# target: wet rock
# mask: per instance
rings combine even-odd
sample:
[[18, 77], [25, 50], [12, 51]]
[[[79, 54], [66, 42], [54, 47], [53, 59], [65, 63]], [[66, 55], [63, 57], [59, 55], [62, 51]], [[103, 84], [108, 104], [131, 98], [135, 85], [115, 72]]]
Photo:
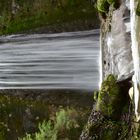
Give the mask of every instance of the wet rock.
[[[118, 77], [118, 79], [127, 79], [130, 74], [132, 75], [133, 73], [133, 64], [132, 60], [131, 43], [131, 37], [129, 32], [129, 21], [124, 20], [124, 16], [130, 15], [129, 14], [129, 12], [127, 15], [126, 11], [128, 12], [128, 9], [124, 3], [120, 6], [120, 8], [114, 11], [110, 8], [110, 10], [106, 20], [103, 23], [102, 21], [101, 32], [101, 42], [102, 60], [102, 70], [103, 80], [107, 75], [112, 74], [117, 75]], [[126, 20], [128, 18], [127, 16]]]

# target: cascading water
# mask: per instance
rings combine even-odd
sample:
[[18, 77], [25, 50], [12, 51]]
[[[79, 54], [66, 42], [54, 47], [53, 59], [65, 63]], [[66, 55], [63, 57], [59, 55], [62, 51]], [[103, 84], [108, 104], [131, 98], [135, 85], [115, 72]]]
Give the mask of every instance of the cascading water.
[[136, 10], [139, 0], [130, 0], [130, 4], [131, 16], [131, 31], [132, 47], [132, 52], [134, 67], [134, 73], [135, 71], [133, 79], [134, 87], [134, 96], [135, 110], [136, 118], [138, 122], [140, 119], [140, 93], [139, 95], [140, 91], [140, 39], [139, 41], [140, 37], [140, 17], [136, 15]]
[[0, 89], [75, 89], [80, 89], [93, 91], [92, 90], [98, 89], [99, 75], [99, 71], [98, 73], [99, 67], [98, 61], [99, 55], [99, 30], [92, 30], [90, 31], [84, 31], [64, 33], [52, 34], [44, 34], [22, 35], [13, 35], [4, 37], [0, 37]]

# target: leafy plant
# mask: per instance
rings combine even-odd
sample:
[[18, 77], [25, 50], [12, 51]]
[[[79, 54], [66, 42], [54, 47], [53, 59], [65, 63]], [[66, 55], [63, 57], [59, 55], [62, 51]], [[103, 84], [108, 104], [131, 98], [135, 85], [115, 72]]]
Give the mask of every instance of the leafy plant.
[[25, 134], [27, 135], [23, 138], [19, 138], [19, 140], [56, 140], [60, 137], [64, 137], [64, 136], [68, 130], [75, 128], [79, 125], [78, 124], [76, 120], [76, 115], [78, 115], [74, 113], [77, 113], [73, 110], [68, 109], [66, 110], [62, 109], [58, 112], [56, 112], [56, 118], [53, 120], [50, 119], [49, 121], [43, 121], [43, 122], [39, 124], [38, 129], [39, 127], [39, 131], [34, 134]]

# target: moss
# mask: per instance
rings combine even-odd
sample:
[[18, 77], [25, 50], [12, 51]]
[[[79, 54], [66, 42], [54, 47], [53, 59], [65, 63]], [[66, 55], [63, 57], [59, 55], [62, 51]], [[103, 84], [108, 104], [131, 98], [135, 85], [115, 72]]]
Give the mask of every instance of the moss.
[[95, 91], [93, 95], [94, 102], [95, 101], [97, 101], [99, 92], [97, 91]]
[[107, 76], [107, 77], [103, 82], [101, 86], [101, 88], [99, 92], [98, 97], [96, 104], [95, 108], [94, 106], [88, 121], [88, 122], [80, 137], [81, 139], [79, 140], [85, 140], [89, 139], [96, 140], [123, 140], [128, 139], [130, 138], [131, 126], [131, 120], [133, 116], [132, 105], [130, 101], [130, 99], [128, 95], [129, 88], [132, 86], [129, 80], [132, 78], [129, 78], [123, 81], [119, 82], [117, 81], [117, 77], [111, 74]]
[[109, 2], [108, 4], [107, 0], [98, 0], [97, 3], [97, 8], [99, 12], [107, 13], [109, 10]]
[[111, 117], [116, 116], [116, 115], [118, 112], [120, 104], [120, 98], [119, 100], [120, 93], [119, 86], [118, 86], [116, 77], [112, 75], [109, 75], [106, 79], [102, 84], [101, 89], [99, 92], [99, 96], [98, 97], [96, 109], [97, 111], [101, 111], [105, 116]]
[[115, 9], [119, 8], [120, 3], [119, 0], [97, 0], [97, 8], [99, 12], [99, 13], [103, 14], [103, 13], [107, 14], [109, 11], [110, 4], [111, 6], [112, 4]]
[[107, 0], [107, 1], [110, 5], [113, 4], [114, 4], [118, 1], [116, 0]]
[[140, 1], [137, 6], [136, 12], [137, 16], [140, 16]]

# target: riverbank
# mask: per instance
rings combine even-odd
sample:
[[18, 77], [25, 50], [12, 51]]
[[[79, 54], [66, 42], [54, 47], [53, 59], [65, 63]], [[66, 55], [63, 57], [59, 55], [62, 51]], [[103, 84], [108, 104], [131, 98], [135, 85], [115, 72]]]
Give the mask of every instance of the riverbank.
[[85, 30], [94, 29], [99, 27], [99, 21], [97, 13], [93, 3], [92, 4], [90, 0], [89, 1], [85, 0], [79, 0], [75, 1], [71, 0], [61, 1], [63, 0], [55, 1], [49, 1], [41, 0], [38, 2], [37, 0], [31, 1], [17, 1], [12, 0], [8, 1], [1, 2], [0, 11], [0, 35], [12, 34], [21, 33], [48, 33], [74, 31]]
[[92, 20], [80, 20], [67, 23], [62, 23], [64, 24], [57, 23], [53, 25], [49, 25], [41, 27], [38, 27], [34, 29], [31, 29], [27, 31], [22, 31], [19, 33], [35, 34], [42, 34], [55, 33], [68, 32], [83, 31], [88, 30], [99, 29], [99, 23], [94, 21], [95, 20], [90, 19]]

